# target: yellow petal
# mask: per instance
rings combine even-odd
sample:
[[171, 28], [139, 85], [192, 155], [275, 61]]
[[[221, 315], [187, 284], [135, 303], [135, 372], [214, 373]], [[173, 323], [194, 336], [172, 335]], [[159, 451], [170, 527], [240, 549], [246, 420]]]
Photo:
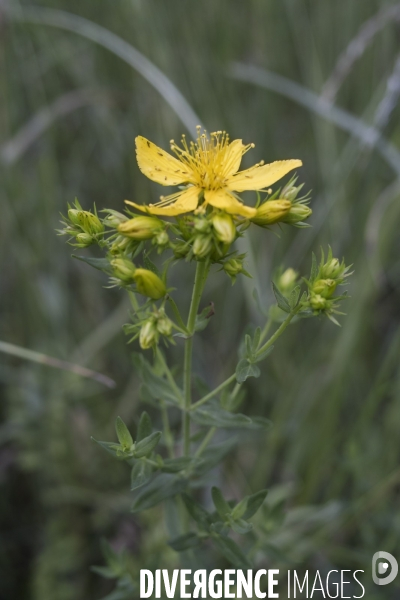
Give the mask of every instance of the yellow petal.
[[188, 212], [194, 211], [197, 207], [200, 190], [195, 187], [191, 187], [174, 196], [178, 198], [178, 199], [170, 204], [165, 206], [165, 201], [154, 205], [139, 205], [126, 199], [125, 202], [128, 204], [143, 212], [154, 215], [167, 216], [176, 216]]
[[295, 168], [302, 166], [302, 160], [287, 160], [283, 161], [278, 161], [261, 166], [256, 166], [238, 173], [230, 177], [226, 182], [226, 188], [239, 192], [249, 190], [261, 190], [273, 184]]
[[222, 167], [222, 176], [225, 178], [229, 177], [238, 171], [241, 161], [243, 154], [244, 146], [241, 139], [233, 140], [226, 149]]
[[188, 166], [175, 158], [159, 147], [142, 136], [138, 136], [135, 141], [136, 143], [136, 153], [138, 165], [143, 174], [153, 181], [163, 185], [178, 185], [192, 180], [192, 173]]
[[205, 190], [205, 201], [212, 206], [225, 211], [230, 214], [238, 215], [250, 218], [256, 214], [256, 209], [246, 206], [240, 202], [229, 193], [223, 189], [218, 190]]

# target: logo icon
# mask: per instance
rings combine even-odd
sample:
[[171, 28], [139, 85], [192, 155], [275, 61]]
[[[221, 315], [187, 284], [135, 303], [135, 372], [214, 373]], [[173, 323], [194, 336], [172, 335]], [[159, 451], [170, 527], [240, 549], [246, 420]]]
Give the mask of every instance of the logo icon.
[[[386, 585], [394, 581], [398, 573], [398, 563], [394, 556], [387, 552], [383, 551], [378, 551], [380, 552], [375, 553], [372, 559], [372, 575], [374, 583], [378, 585]], [[381, 576], [386, 575], [383, 577]]]

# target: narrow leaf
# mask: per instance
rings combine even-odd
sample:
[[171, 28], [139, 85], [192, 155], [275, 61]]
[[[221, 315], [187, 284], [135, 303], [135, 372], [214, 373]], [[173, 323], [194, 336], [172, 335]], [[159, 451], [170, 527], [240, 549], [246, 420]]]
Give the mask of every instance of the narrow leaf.
[[118, 439], [120, 443], [124, 448], [129, 449], [133, 444], [133, 439], [127, 427], [121, 418], [118, 415], [115, 422], [115, 428]]
[[137, 440], [135, 441], [139, 442], [145, 438], [151, 435], [152, 431], [152, 425], [151, 420], [147, 412], [145, 411], [144, 411], [141, 416], [139, 422], [137, 434]]
[[159, 441], [162, 434], [161, 432], [154, 432], [149, 436], [145, 438], [139, 442], [137, 442], [134, 451], [134, 457], [137, 458], [148, 457], [157, 445]]
[[224, 521], [227, 519], [227, 515], [231, 513], [231, 508], [224, 498], [221, 492], [218, 487], [212, 487], [212, 499], [215, 507], [217, 511], [220, 516]]
[[252, 565], [236, 543], [231, 539], [227, 537], [215, 536], [213, 539], [215, 544], [229, 561], [238, 568], [252, 568]]
[[145, 488], [140, 491], [131, 509], [135, 513], [150, 508], [169, 498], [181, 493], [187, 486], [187, 481], [181, 477], [164, 474], [161, 475], [152, 480]]
[[180, 552], [198, 546], [200, 542], [199, 536], [194, 532], [190, 532], [180, 536], [168, 542], [169, 546], [171, 546], [175, 551]]
[[134, 465], [131, 472], [131, 491], [132, 491], [144, 485], [149, 481], [151, 477], [152, 471], [151, 465], [149, 465], [146, 461], [138, 460]]
[[274, 282], [272, 282], [272, 286], [275, 297], [279, 308], [285, 312], [290, 313], [291, 309], [289, 304], [287, 300], [282, 294], [277, 287]]

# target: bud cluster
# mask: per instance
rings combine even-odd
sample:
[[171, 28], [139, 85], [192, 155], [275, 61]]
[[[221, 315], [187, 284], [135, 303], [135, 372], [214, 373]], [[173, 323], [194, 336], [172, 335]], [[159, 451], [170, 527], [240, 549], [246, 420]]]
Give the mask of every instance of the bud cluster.
[[309, 289], [307, 301], [308, 307], [312, 310], [314, 314], [325, 314], [332, 320], [337, 323], [331, 314], [344, 314], [337, 311], [339, 301], [345, 298], [346, 294], [338, 296], [334, 296], [337, 287], [344, 284], [347, 277], [352, 274], [349, 271], [352, 266], [346, 266], [343, 260], [341, 263], [338, 259], [333, 257], [331, 248], [329, 248], [328, 255], [326, 261], [322, 250], [321, 262], [318, 266], [314, 254], [313, 257], [313, 262], [310, 279], [305, 281]]
[[151, 312], [145, 312], [137, 323], [125, 326], [126, 333], [134, 333], [134, 334], [130, 341], [132, 341], [138, 338], [141, 349], [147, 349], [154, 348], [159, 342], [161, 336], [172, 343], [172, 332], [174, 327], [173, 323], [166, 314], [164, 308], [162, 307], [158, 309], [155, 306]]
[[158, 300], [164, 297], [167, 291], [164, 283], [160, 277], [154, 272], [149, 269], [140, 268], [136, 268], [133, 262], [127, 258], [123, 257], [119, 257], [110, 259], [110, 264], [114, 278], [126, 285], [132, 284], [136, 284], [136, 290], [143, 295], [154, 300]]
[[296, 226], [297, 227], [302, 227], [306, 226], [305, 220], [311, 216], [312, 212], [308, 205], [310, 201], [309, 195], [297, 198], [304, 185], [295, 186], [297, 178], [293, 177], [290, 181], [283, 189], [279, 190], [264, 201], [257, 209], [257, 214], [250, 220], [255, 224], [265, 228], [278, 222]]
[[76, 198], [73, 206], [68, 204], [68, 216], [63, 221], [64, 229], [58, 231], [61, 234], [67, 234], [76, 241], [72, 244], [76, 247], [84, 248], [96, 243], [103, 245], [103, 236], [105, 229], [104, 225], [99, 218], [95, 207], [93, 212], [83, 210]]

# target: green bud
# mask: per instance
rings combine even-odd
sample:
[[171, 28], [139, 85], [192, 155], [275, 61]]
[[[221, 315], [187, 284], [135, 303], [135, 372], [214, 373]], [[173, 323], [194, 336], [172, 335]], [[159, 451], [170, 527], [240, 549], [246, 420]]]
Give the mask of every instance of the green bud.
[[158, 342], [158, 335], [157, 328], [153, 319], [152, 319], [145, 322], [142, 326], [140, 332], [139, 339], [139, 343], [142, 349], [148, 349]]
[[231, 277], [235, 277], [242, 272], [243, 268], [243, 261], [239, 259], [236, 258], [232, 258], [230, 259], [224, 263], [223, 268], [226, 273]]
[[316, 280], [312, 287], [313, 293], [317, 294], [325, 298], [330, 298], [334, 293], [337, 286], [337, 282], [332, 279], [320, 279]]
[[284, 216], [283, 222], [293, 225], [297, 223], [302, 222], [309, 217], [312, 213], [312, 211], [307, 205], [299, 203], [294, 203], [291, 207], [289, 211], [285, 217]]
[[93, 244], [95, 240], [93, 238], [90, 234], [86, 233], [80, 233], [76, 235], [76, 241], [78, 246], [82, 248], [87, 247]]
[[310, 305], [313, 310], [324, 310], [328, 308], [329, 306], [329, 301], [318, 294], [312, 294], [309, 300]]
[[73, 209], [68, 210], [68, 215], [71, 219], [70, 213], [73, 213], [73, 223], [79, 225], [84, 232], [91, 235], [96, 235], [104, 232], [104, 227], [102, 223], [96, 215], [88, 211], [76, 211]]
[[236, 228], [233, 221], [232, 217], [226, 213], [220, 213], [215, 215], [212, 219], [212, 223], [215, 231], [215, 234], [218, 240], [226, 244], [231, 244], [235, 240], [236, 236]]
[[288, 200], [293, 203], [297, 197], [302, 188], [303, 188], [304, 184], [302, 184], [298, 186], [297, 187], [293, 185], [293, 182], [289, 182], [283, 189], [281, 193], [281, 197]]
[[196, 257], [200, 258], [204, 258], [209, 255], [212, 250], [213, 246], [212, 241], [212, 237], [209, 235], [200, 235], [195, 238], [193, 245], [193, 252]]
[[134, 275], [134, 280], [136, 284], [138, 292], [142, 294], [155, 300], [162, 298], [166, 293], [166, 289], [165, 285], [161, 279], [156, 274], [149, 270], [141, 268], [137, 268]]
[[155, 217], [143, 216], [138, 216], [119, 224], [117, 230], [125, 236], [139, 240], [143, 240], [150, 239], [163, 228], [163, 222], [159, 219]]
[[116, 211], [110, 209], [109, 212], [103, 221], [104, 225], [116, 229], [122, 223], [128, 221], [128, 218], [123, 214]]
[[164, 317], [159, 318], [157, 322], [157, 331], [162, 335], [167, 337], [171, 336], [172, 332], [172, 323], [170, 319], [166, 316], [162, 316]]
[[70, 208], [68, 211], [68, 217], [72, 224], [73, 223], [75, 225], [80, 227], [80, 222], [78, 216], [81, 211], [78, 211], [80, 210]]
[[284, 294], [291, 291], [295, 287], [298, 277], [298, 273], [292, 268], [287, 268], [282, 274], [279, 278], [277, 282], [277, 286], [280, 291]]
[[169, 242], [169, 237], [166, 231], [164, 230], [157, 234], [155, 238], [155, 241], [158, 246], [163, 247], [167, 246]]
[[321, 267], [321, 276], [325, 278], [330, 278], [334, 279], [340, 277], [344, 270], [344, 265], [341, 265], [339, 260], [336, 258], [331, 259], [331, 260]]
[[251, 221], [256, 224], [263, 227], [270, 225], [283, 220], [288, 213], [292, 206], [290, 201], [283, 199], [271, 200], [265, 202], [257, 208], [257, 212], [255, 217], [251, 218]]
[[209, 233], [209, 232], [211, 228], [211, 224], [209, 220], [205, 218], [196, 218], [194, 222], [194, 228], [197, 232], [202, 233]]
[[136, 270], [135, 266], [132, 262], [127, 259], [121, 258], [115, 258], [110, 263], [113, 269], [115, 276], [123, 281], [127, 283], [134, 281], [134, 277]]
[[187, 243], [185, 242], [179, 242], [173, 245], [173, 251], [176, 258], [182, 258], [186, 257], [189, 251], [189, 247]]
[[127, 249], [130, 244], [134, 243], [129, 238], [122, 236], [118, 236], [113, 243], [110, 248], [110, 251], [113, 255], [122, 253]]

